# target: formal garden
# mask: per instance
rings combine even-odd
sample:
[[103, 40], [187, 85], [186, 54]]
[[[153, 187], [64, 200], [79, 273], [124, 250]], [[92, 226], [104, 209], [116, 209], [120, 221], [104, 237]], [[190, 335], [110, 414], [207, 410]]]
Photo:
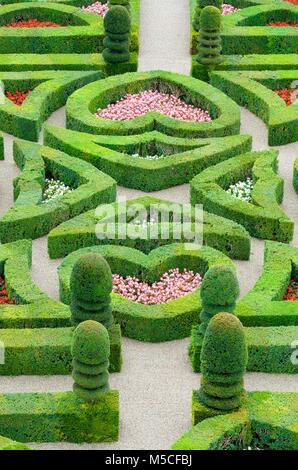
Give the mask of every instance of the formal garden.
[[0, 450], [92, 449], [169, 450], [298, 450], [298, 0], [171, 0], [52, 0], [2, 0], [0, 13]]

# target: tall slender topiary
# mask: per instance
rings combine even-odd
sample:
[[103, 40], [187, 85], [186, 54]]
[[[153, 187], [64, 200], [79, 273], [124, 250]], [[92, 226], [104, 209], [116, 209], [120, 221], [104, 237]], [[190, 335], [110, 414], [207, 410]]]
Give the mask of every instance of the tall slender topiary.
[[111, 293], [113, 286], [113, 281], [110, 267], [103, 257], [96, 253], [89, 253], [80, 257], [76, 262], [72, 271], [70, 280], [71, 302], [71, 318], [74, 325], [86, 320], [94, 320], [100, 322], [107, 328], [111, 327], [113, 320], [111, 302]]
[[197, 31], [199, 31], [200, 27], [200, 17], [202, 9], [206, 7], [207, 6], [213, 6], [219, 9], [220, 13], [222, 12], [222, 0], [197, 0], [194, 13], [193, 20], [193, 28]]
[[80, 323], [74, 332], [72, 348], [73, 364], [73, 369], [72, 376], [74, 380], [73, 390], [79, 399], [88, 402], [99, 400], [109, 389], [109, 376], [108, 369], [109, 365], [110, 345], [109, 335], [105, 327], [96, 321], [91, 320]]
[[207, 6], [201, 11], [200, 18], [200, 29], [198, 37], [198, 54], [196, 60], [203, 65], [210, 66], [208, 67], [214, 66], [218, 64], [222, 61], [221, 50], [222, 49], [221, 44], [220, 30], [221, 28], [221, 14], [218, 8], [213, 6]]
[[202, 310], [200, 316], [201, 322], [200, 329], [200, 333], [204, 335], [209, 322], [212, 317], [221, 311], [225, 311], [231, 313], [235, 311], [236, 301], [240, 293], [238, 280], [233, 268], [229, 266], [221, 265], [219, 266], [215, 266], [210, 268], [205, 275], [202, 282], [200, 292], [202, 306]]
[[201, 385], [198, 396], [200, 401], [205, 405], [212, 408], [224, 411], [234, 410], [240, 407], [244, 396], [243, 379], [246, 367], [248, 355], [243, 326], [237, 317], [228, 313], [219, 313], [210, 320], [204, 339], [201, 354], [201, 370], [202, 374]]
[[117, 5], [124, 6], [129, 12], [130, 10], [130, 0], [108, 0], [108, 7], [110, 8]]
[[129, 49], [129, 42], [131, 27], [131, 19], [127, 9], [123, 6], [119, 5], [111, 6], [104, 19], [105, 36], [103, 42], [104, 49], [103, 52], [103, 58], [108, 63], [114, 64], [129, 61], [130, 56]]

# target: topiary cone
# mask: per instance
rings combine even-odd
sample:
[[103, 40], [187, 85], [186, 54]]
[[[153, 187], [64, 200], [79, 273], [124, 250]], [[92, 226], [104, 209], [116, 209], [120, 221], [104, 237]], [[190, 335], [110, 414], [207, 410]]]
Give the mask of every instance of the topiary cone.
[[202, 310], [200, 314], [201, 324], [199, 330], [202, 335], [204, 335], [209, 322], [214, 315], [224, 310], [230, 313], [234, 312], [236, 305], [236, 301], [240, 292], [238, 280], [234, 270], [232, 267], [224, 265], [218, 265], [210, 268], [205, 275], [201, 284], [200, 293], [202, 306]]
[[111, 6], [104, 18], [104, 23], [105, 35], [103, 43], [104, 46], [103, 55], [105, 62], [113, 64], [120, 63], [128, 61], [130, 57], [129, 48], [129, 39], [131, 28], [131, 19], [127, 9], [124, 6], [118, 5]]
[[205, 6], [200, 13], [199, 24], [200, 22], [199, 29], [198, 44], [197, 51], [198, 49], [197, 61], [203, 65], [214, 66], [218, 64], [222, 61], [221, 52], [221, 41], [220, 32], [222, 19], [220, 10], [215, 6]]
[[243, 379], [246, 367], [248, 356], [244, 330], [243, 326], [238, 318], [228, 313], [219, 313], [211, 319], [206, 331], [201, 352], [201, 370], [202, 374], [201, 385], [199, 392], [199, 400], [205, 405], [211, 408], [226, 411], [234, 410], [240, 407], [244, 396]]
[[105, 327], [99, 323], [91, 320], [89, 320], [79, 324], [74, 332], [72, 348], [73, 364], [73, 369], [72, 376], [74, 380], [73, 390], [79, 399], [88, 402], [99, 400], [109, 389], [109, 375], [108, 371], [110, 351], [110, 344], [109, 335]]
[[83, 321], [92, 319], [101, 323], [107, 328], [111, 326], [113, 321], [111, 302], [111, 294], [113, 286], [113, 280], [110, 267], [103, 257], [96, 253], [89, 253], [80, 257], [76, 262], [72, 271], [70, 280], [71, 302], [71, 319], [74, 326]]

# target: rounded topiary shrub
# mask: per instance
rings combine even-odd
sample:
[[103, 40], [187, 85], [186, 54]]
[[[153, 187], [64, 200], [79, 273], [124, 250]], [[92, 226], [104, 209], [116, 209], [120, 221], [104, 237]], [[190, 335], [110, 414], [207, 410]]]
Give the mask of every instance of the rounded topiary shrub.
[[211, 319], [204, 338], [201, 353], [201, 370], [202, 374], [201, 387], [199, 391], [199, 400], [206, 406], [216, 409], [229, 411], [240, 407], [244, 398], [243, 379], [246, 367], [248, 356], [244, 330], [243, 326], [240, 321], [236, 316], [224, 312], [218, 314]]
[[108, 328], [113, 322], [111, 303], [111, 294], [113, 286], [113, 282], [112, 273], [109, 265], [103, 257], [96, 253], [87, 253], [79, 258], [76, 262], [73, 268], [70, 279], [71, 305], [72, 323], [77, 324], [83, 321], [91, 319], [102, 323]]
[[221, 52], [221, 39], [220, 35], [221, 21], [221, 15], [220, 10], [216, 7], [212, 6], [208, 6], [203, 8], [200, 15], [200, 29], [198, 37], [198, 50], [197, 61], [203, 65], [210, 66], [214, 66], [218, 64], [222, 61]]
[[105, 394], [109, 389], [109, 375], [108, 371], [110, 351], [110, 344], [109, 335], [105, 327], [99, 323], [91, 320], [89, 320], [79, 324], [74, 332], [72, 348], [73, 366], [72, 376], [74, 380], [73, 390], [79, 399], [89, 402], [99, 400], [104, 392]]
[[130, 0], [109, 0], [108, 3], [109, 8], [113, 7], [111, 6], [119, 5], [124, 6], [129, 12], [130, 10]]
[[204, 335], [209, 322], [212, 317], [218, 313], [224, 310], [231, 313], [235, 310], [236, 302], [240, 292], [238, 280], [235, 271], [231, 266], [220, 265], [211, 267], [204, 276], [201, 286], [200, 293], [202, 305], [202, 310], [200, 316], [201, 322], [200, 329], [200, 333]]
[[220, 0], [197, 0], [194, 14], [193, 19], [193, 26], [196, 31], [199, 31], [200, 27], [200, 17], [202, 9], [206, 7], [207, 6], [213, 6], [219, 9], [219, 10], [221, 14], [222, 8], [222, 1]]
[[111, 7], [104, 18], [104, 23], [105, 35], [103, 43], [104, 48], [103, 55], [104, 60], [108, 63], [119, 63], [128, 61], [130, 57], [129, 48], [129, 39], [131, 28], [131, 20], [130, 15], [125, 7], [120, 5], [116, 5]]

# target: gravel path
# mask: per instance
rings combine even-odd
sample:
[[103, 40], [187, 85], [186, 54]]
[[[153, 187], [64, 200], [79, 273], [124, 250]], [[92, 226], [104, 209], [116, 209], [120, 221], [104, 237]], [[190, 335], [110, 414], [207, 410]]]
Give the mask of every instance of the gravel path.
[[[191, 391], [199, 386], [199, 375], [192, 372], [187, 355], [189, 339], [158, 344], [143, 343], [123, 338], [123, 369], [121, 374], [111, 374], [111, 386], [120, 390], [121, 396], [121, 433], [119, 442], [111, 444], [75, 445], [67, 443], [34, 445], [35, 448], [46, 449], [153, 449], [167, 449], [185, 431], [190, 427]], [[188, 52], [189, 34], [188, 0], [141, 0], [141, 43], [140, 70], [163, 69], [188, 74], [190, 69], [190, 58]], [[48, 260], [46, 236], [33, 242], [33, 278], [38, 285], [56, 299], [58, 295], [57, 270], [60, 260]], [[18, 392], [71, 390], [72, 381], [70, 377], [61, 376], [21, 377], [0, 377], [0, 392]], [[280, 147], [280, 174], [285, 180], [285, 201], [283, 206], [290, 216], [298, 222], [297, 196], [294, 192], [291, 184], [293, 162], [298, 153], [296, 144]], [[246, 384], [248, 390], [298, 391], [297, 377], [289, 375], [247, 373]], [[262, 241], [253, 239], [251, 258], [249, 262], [236, 262], [241, 288], [242, 295], [250, 289], [261, 272], [264, 245]], [[13, 163], [11, 151], [12, 136], [5, 136], [6, 160], [0, 163], [1, 178], [0, 191], [0, 214], [3, 214], [12, 203], [12, 178], [18, 174], [18, 170]], [[242, 110], [242, 132], [254, 135], [254, 149], [258, 150], [267, 148], [267, 130], [262, 122], [246, 110]], [[153, 195], [181, 202], [188, 202], [189, 196], [188, 184], [178, 187], [157, 192]], [[64, 125], [64, 108], [51, 115], [49, 121], [60, 126]], [[119, 187], [118, 196], [135, 197], [144, 193]], [[298, 246], [296, 229], [293, 244]]]

